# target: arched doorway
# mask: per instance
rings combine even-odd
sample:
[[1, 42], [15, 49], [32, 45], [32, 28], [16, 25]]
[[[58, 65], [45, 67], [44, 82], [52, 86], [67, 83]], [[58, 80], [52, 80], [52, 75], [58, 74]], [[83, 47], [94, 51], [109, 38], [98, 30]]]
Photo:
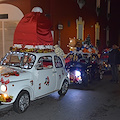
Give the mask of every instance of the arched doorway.
[[14, 32], [16, 27], [18, 23], [24, 15], [23, 14], [21, 10], [15, 6], [14, 6], [10, 4], [0, 4], [0, 58], [4, 56], [9, 50], [10, 46], [14, 45], [13, 44], [13, 42]]

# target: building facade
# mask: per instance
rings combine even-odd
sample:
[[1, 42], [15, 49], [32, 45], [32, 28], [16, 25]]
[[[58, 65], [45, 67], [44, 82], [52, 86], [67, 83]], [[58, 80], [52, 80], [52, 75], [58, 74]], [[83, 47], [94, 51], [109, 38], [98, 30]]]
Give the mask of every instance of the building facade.
[[75, 38], [84, 40], [87, 38], [88, 34], [90, 35], [91, 43], [98, 48], [100, 52], [105, 48], [107, 47], [111, 47], [112, 44], [119, 44], [120, 38], [120, 24], [119, 22], [120, 20], [118, 16], [119, 8], [118, 0], [65, 0], [59, 0], [61, 1], [53, 0], [10, 0], [0, 0], [0, 16], [1, 14], [0, 21], [0, 57], [4, 56], [4, 55], [9, 49], [9, 48], [12, 44], [14, 35], [14, 31], [19, 21], [23, 16], [31, 11], [33, 7], [40, 7], [44, 10], [43, 11], [51, 20], [53, 27], [51, 28], [53, 32], [54, 42], [54, 44], [59, 44], [62, 49], [63, 49], [65, 53], [69, 53], [69, 49], [67, 46], [69, 43], [69, 38]]

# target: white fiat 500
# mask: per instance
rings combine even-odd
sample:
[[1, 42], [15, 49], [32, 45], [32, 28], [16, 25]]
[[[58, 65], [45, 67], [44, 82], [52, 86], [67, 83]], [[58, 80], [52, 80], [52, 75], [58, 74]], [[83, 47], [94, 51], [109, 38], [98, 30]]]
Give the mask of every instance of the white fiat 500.
[[54, 52], [48, 53], [35, 53], [17, 52], [8, 52], [5, 57], [2, 59], [0, 69], [0, 98], [1, 104], [13, 104], [14, 109], [17, 113], [21, 113], [25, 111], [29, 106], [31, 101], [36, 100], [34, 99], [40, 98], [49, 94], [53, 92], [58, 91], [59, 95], [65, 95], [68, 89], [68, 88], [70, 81], [67, 76], [67, 74], [65, 70], [64, 63], [61, 57], [57, 56]]

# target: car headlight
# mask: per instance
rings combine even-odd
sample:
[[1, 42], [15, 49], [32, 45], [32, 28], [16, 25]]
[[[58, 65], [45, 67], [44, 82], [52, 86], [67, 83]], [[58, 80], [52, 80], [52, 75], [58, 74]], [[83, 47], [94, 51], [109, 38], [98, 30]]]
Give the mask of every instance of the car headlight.
[[75, 76], [77, 81], [82, 81], [81, 72], [77, 70], [75, 70]]
[[6, 92], [7, 90], [7, 86], [3, 84], [2, 84], [0, 88], [2, 92]]

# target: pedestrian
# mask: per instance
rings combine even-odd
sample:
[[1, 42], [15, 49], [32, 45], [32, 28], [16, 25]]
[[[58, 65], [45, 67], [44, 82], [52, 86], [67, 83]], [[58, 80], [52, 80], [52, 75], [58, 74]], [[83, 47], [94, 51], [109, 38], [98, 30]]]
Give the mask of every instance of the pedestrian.
[[119, 73], [118, 66], [120, 63], [120, 53], [117, 45], [114, 44], [112, 47], [112, 49], [109, 53], [109, 55], [108, 62], [111, 66], [112, 80], [110, 81], [117, 83], [119, 83], [118, 77], [119, 79]]

